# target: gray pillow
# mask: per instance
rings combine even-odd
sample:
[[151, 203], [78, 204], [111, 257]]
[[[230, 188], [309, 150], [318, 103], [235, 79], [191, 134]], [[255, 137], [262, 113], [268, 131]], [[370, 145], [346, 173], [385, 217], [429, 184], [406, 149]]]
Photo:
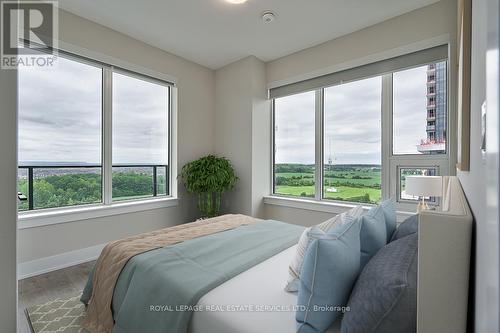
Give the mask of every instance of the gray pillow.
[[349, 311], [344, 314], [341, 325], [341, 333], [377, 333], [400, 332], [410, 333], [416, 332], [417, 272], [417, 234], [413, 233], [388, 244], [377, 253], [367, 264], [360, 275], [354, 287], [348, 302]]
[[393, 234], [391, 240], [390, 238], [390, 242], [391, 242], [409, 235], [418, 232], [418, 214], [416, 214], [409, 217], [403, 221]]

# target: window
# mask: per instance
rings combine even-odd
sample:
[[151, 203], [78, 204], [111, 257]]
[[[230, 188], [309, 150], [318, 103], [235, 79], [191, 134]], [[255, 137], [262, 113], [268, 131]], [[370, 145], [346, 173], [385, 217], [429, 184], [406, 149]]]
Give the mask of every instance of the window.
[[[447, 101], [447, 61], [440, 61], [434, 63], [396, 72], [392, 75], [393, 98], [392, 111], [392, 127], [393, 131], [392, 142], [393, 149], [389, 164], [391, 178], [389, 195], [396, 198], [399, 203], [401, 209], [409, 208], [408, 204], [414, 203], [419, 199], [406, 194], [404, 190], [406, 175], [447, 175], [449, 171], [449, 162], [447, 143], [447, 116], [448, 112]], [[437, 203], [437, 198], [424, 198], [430, 203]]]
[[109, 204], [113, 201], [128, 200], [169, 195], [170, 157], [170, 84], [150, 77], [122, 70], [114, 67], [60, 51], [55, 67], [19, 67], [19, 154], [18, 190], [29, 199], [19, 204], [19, 212], [50, 208], [54, 209], [71, 206], [95, 204]]
[[102, 68], [71, 59], [60, 57], [56, 67], [19, 67], [19, 169], [18, 186], [20, 191], [28, 197], [28, 202], [19, 206], [19, 210], [61, 207], [102, 202], [102, 166], [101, 162], [102, 112]]
[[[446, 120], [447, 108], [446, 104], [447, 96], [445, 81], [447, 75], [445, 61], [433, 66], [427, 65], [393, 73], [393, 155], [414, 154], [446, 154]], [[436, 86], [437, 90], [431, 93], [426, 91], [427, 79], [427, 72], [433, 67], [438, 82]], [[436, 104], [438, 97], [441, 103]], [[426, 105], [432, 105], [432, 108], [427, 108]]]
[[[434, 176], [438, 175], [438, 167], [428, 167], [424, 168], [410, 167], [399, 167], [399, 189], [398, 193], [399, 193], [398, 199], [401, 201], [418, 201], [419, 197], [411, 195], [405, 193], [405, 182], [407, 176], [418, 176], [423, 175], [430, 176]], [[425, 197], [424, 199], [429, 202], [436, 202], [436, 197]]]
[[[351, 202], [373, 204], [380, 202], [384, 198], [396, 198], [400, 209], [413, 209], [415, 198], [406, 195], [404, 191], [405, 176], [412, 174], [447, 175], [450, 168], [447, 138], [447, 57], [448, 51], [447, 46], [422, 51], [406, 56], [335, 73], [285, 86], [271, 89], [270, 95], [273, 99], [274, 131], [274, 181], [273, 194], [304, 197], [318, 200]], [[433, 203], [436, 198], [427, 198]]]
[[167, 194], [166, 181], [168, 174], [168, 118], [169, 94], [167, 86], [155, 83], [139, 78], [120, 73], [113, 73], [113, 167], [112, 186], [113, 200], [123, 200], [149, 197]]
[[275, 145], [274, 154], [274, 193], [282, 195], [306, 197], [315, 197], [315, 91], [275, 99], [274, 104], [274, 141]]
[[381, 196], [381, 100], [382, 78], [377, 77], [335, 86], [324, 89], [324, 175], [323, 198], [352, 202], [375, 203], [380, 202]]

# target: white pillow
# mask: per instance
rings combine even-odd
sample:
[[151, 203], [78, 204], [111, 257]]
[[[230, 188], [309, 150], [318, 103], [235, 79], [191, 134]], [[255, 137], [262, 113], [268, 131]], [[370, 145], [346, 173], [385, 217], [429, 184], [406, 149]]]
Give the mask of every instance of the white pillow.
[[[296, 252], [289, 266], [289, 276], [285, 287], [285, 291], [292, 292], [298, 291], [300, 275], [305, 253], [309, 244], [313, 240], [309, 236], [309, 232], [313, 227], [310, 227], [304, 230], [298, 242]], [[337, 215], [314, 227], [320, 230], [326, 233], [330, 230], [345, 223], [347, 215], [357, 218], [363, 215], [363, 206], [356, 206], [350, 210], [341, 214]]]

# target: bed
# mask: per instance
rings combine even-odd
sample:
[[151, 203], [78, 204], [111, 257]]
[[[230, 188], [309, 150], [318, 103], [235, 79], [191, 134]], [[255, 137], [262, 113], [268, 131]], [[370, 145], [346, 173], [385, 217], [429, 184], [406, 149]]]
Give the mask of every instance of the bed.
[[[189, 333], [247, 333], [262, 332], [285, 333], [296, 332], [295, 311], [280, 311], [284, 309], [291, 309], [298, 303], [296, 294], [284, 292], [283, 287], [288, 275], [288, 266], [297, 246], [293, 246], [259, 264], [212, 290], [200, 299], [198, 304], [203, 306], [220, 305], [270, 305], [277, 311], [269, 312], [195, 312], [191, 320]], [[327, 333], [340, 333], [340, 321], [336, 321]]]
[[[283, 289], [288, 273], [287, 269], [295, 250], [295, 244], [303, 228], [275, 222], [257, 223], [251, 228], [245, 228], [246, 224], [253, 224], [257, 220], [224, 227], [218, 232], [178, 243], [174, 246], [146, 248], [142, 254], [121, 258], [126, 263], [120, 271], [109, 308], [114, 310], [115, 325], [96, 327], [90, 332], [125, 332], [146, 331], [151, 332], [232, 333], [262, 332], [285, 333], [296, 331], [294, 306], [298, 303], [296, 294], [288, 293]], [[457, 177], [445, 177], [441, 210], [419, 213], [417, 321], [417, 332], [466, 332], [468, 284], [472, 217]], [[166, 304], [170, 297], [178, 297], [176, 290], [169, 290], [169, 279], [151, 282], [146, 279], [156, 271], [178, 271], [170, 267], [183, 268], [192, 264], [193, 269], [184, 271], [185, 284], [189, 287], [194, 275], [203, 277], [206, 267], [200, 272], [197, 263], [208, 259], [211, 269], [206, 272], [207, 278], [203, 288], [188, 297], [196, 306], [188, 311], [181, 312], [184, 319], [162, 322], [166, 316], [146, 310], [147, 306]], [[229, 262], [238, 260], [245, 262], [230, 269], [231, 274], [218, 274], [221, 268]], [[93, 293], [92, 284], [96, 280], [92, 276], [81, 300], [88, 301]], [[253, 238], [239, 254], [231, 252], [236, 248], [231, 244], [245, 242]], [[336, 320], [328, 330], [329, 333], [340, 332], [340, 320]], [[165, 257], [175, 257], [181, 253], [182, 261], [165, 262]], [[139, 278], [133, 273], [139, 270], [146, 272]], [[274, 243], [278, 231], [281, 241]], [[185, 286], [177, 284], [174, 289], [181, 289]], [[184, 279], [181, 272], [175, 279]], [[135, 286], [135, 291], [130, 293], [131, 286]]]

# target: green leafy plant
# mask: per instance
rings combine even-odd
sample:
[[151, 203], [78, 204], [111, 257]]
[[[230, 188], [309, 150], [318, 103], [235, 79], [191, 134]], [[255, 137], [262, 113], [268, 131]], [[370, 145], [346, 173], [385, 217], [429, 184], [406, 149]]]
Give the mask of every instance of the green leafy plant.
[[203, 217], [213, 217], [218, 215], [220, 210], [222, 196], [223, 192], [227, 191], [233, 188], [238, 178], [235, 174], [234, 170], [229, 160], [223, 157], [219, 157], [214, 155], [209, 155], [183, 165], [180, 176], [188, 192], [198, 195], [198, 207]]

